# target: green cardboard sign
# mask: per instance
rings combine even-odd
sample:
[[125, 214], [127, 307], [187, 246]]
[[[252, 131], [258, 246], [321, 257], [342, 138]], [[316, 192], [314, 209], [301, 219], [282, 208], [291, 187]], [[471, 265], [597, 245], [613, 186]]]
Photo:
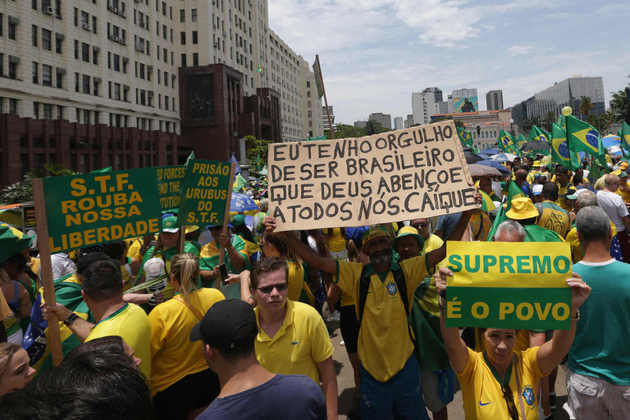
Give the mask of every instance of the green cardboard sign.
[[181, 202], [181, 185], [185, 177], [186, 171], [186, 167], [183, 165], [174, 165], [176, 166], [155, 167], [158, 190], [160, 197], [160, 206], [163, 211], [179, 209]]
[[183, 185], [180, 212], [180, 223], [188, 225], [222, 225], [226, 209], [231, 183], [231, 164], [227, 162], [212, 161], [189, 159], [186, 166], [186, 173]]
[[43, 182], [51, 253], [60, 252], [108, 242], [115, 242], [160, 231], [160, 203], [154, 168], [143, 168], [131, 170], [44, 178]]

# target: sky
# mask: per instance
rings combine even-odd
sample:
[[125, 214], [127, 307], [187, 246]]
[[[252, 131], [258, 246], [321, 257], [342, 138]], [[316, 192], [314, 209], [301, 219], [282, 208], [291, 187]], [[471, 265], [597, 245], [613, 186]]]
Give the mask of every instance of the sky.
[[436, 85], [446, 95], [459, 88], [478, 88], [480, 110], [486, 110], [485, 95], [488, 90], [503, 89], [504, 107], [509, 107], [562, 80], [575, 75], [603, 77], [607, 108], [611, 96], [610, 92], [620, 90], [630, 82], [630, 1], [535, 0], [269, 0], [269, 19], [271, 28], [298, 54], [311, 63], [319, 53], [329, 105], [334, 107], [335, 121], [350, 124], [357, 120], [366, 120], [370, 113], [381, 112], [405, 118], [411, 111], [411, 93]]

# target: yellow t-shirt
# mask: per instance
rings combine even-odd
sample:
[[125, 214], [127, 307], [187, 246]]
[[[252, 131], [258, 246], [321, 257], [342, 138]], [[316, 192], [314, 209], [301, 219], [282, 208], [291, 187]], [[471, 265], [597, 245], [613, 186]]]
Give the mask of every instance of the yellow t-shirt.
[[31, 257], [29, 262], [31, 270], [35, 274], [39, 276], [41, 267], [41, 263], [40, 258], [32, 257]]
[[188, 294], [187, 303], [190, 308], [184, 303], [182, 295], [178, 295], [171, 299], [156, 306], [149, 314], [149, 320], [151, 328], [150, 346], [152, 358], [152, 365], [151, 388], [152, 394], [162, 391], [186, 376], [208, 369], [206, 361], [203, 355], [201, 341], [192, 342], [189, 337], [192, 329], [201, 319], [212, 305], [226, 298], [218, 289], [202, 288]]
[[255, 343], [255, 349], [258, 362], [269, 371], [278, 374], [297, 374], [309, 376], [318, 384], [320, 383], [318, 364], [331, 357], [333, 353], [333, 347], [325, 324], [319, 313], [312, 307], [304, 303], [287, 300], [286, 313], [284, 321], [281, 327], [271, 339], [260, 326], [259, 313], [258, 307], [255, 309], [259, 330]]
[[[468, 359], [464, 370], [457, 374], [461, 386], [464, 405], [465, 416], [467, 420], [505, 419], [511, 419], [501, 387], [484, 358], [483, 353], [468, 349]], [[516, 361], [513, 366], [509, 381], [509, 386], [513, 393], [514, 403], [521, 418], [521, 406], [519, 400], [519, 391], [515, 374], [519, 375], [521, 387], [520, 392], [525, 410], [526, 420], [538, 420], [537, 398], [539, 380], [550, 372], [541, 372], [537, 360], [537, 354], [539, 347], [534, 347], [523, 351], [515, 351]]]
[[546, 200], [536, 207], [541, 207], [542, 211], [538, 221], [538, 225], [546, 229], [554, 231], [564, 238], [570, 227], [569, 217], [566, 211], [558, 206], [560, 205], [550, 201]]
[[288, 299], [295, 301], [300, 301], [304, 302], [307, 301], [312, 305], [314, 304], [314, 297], [306, 281], [306, 273], [303, 264], [295, 261], [287, 260], [288, 270]]
[[574, 188], [572, 187], [574, 186], [569, 183], [565, 186], [564, 187], [557, 183], [558, 191], [558, 199], [556, 202], [557, 206], [558, 205], [567, 212], [571, 210], [564, 196], [566, 195], [569, 188]]
[[[572, 257], [572, 262], [575, 264], [583, 259], [583, 251], [577, 233], [577, 229], [574, 225], [568, 233], [565, 240], [570, 244], [571, 253]], [[610, 224], [611, 226], [611, 237], [615, 237], [617, 232], [614, 224], [611, 220]]]
[[135, 261], [140, 261], [142, 260], [142, 256], [140, 252], [143, 242], [142, 238], [136, 238], [128, 242], [128, 246], [126, 256], [131, 259]]
[[[362, 366], [378, 381], [385, 382], [401, 370], [413, 352], [414, 346], [411, 340], [407, 321], [408, 313], [405, 309], [397, 288], [393, 274], [390, 270], [383, 282], [376, 273], [371, 276], [359, 333], [358, 346], [358, 353]], [[342, 292], [349, 294], [358, 302], [359, 286], [363, 264], [354, 262], [338, 261], [336, 281]], [[425, 263], [425, 255], [406, 259], [400, 263], [407, 285], [408, 303], [413, 302], [415, 290], [427, 275]]]
[[[617, 194], [621, 196], [624, 201], [627, 205], [630, 204], [630, 192], [628, 192], [619, 188], [616, 192]], [[627, 181], [627, 185], [630, 186], [630, 182]]]
[[151, 331], [148, 317], [143, 309], [136, 305], [131, 303], [126, 303], [123, 307], [105, 319], [96, 324], [86, 339], [86, 342], [99, 338], [109, 336], [120, 336], [134, 351], [135, 355], [141, 359], [139, 370], [144, 374], [147, 379], [151, 378], [151, 358], [150, 343]]
[[[330, 252], [343, 252], [346, 248], [346, 243], [340, 228], [336, 227], [337, 228], [332, 228], [332, 234], [328, 238], [328, 246]], [[324, 233], [328, 233], [328, 229], [324, 229]]]

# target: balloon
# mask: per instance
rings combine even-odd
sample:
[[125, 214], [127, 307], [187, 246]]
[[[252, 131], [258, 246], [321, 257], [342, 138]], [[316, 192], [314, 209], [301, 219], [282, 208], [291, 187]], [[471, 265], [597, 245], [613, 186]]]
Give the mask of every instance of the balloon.
[[562, 115], [567, 116], [571, 115], [573, 110], [572, 111], [572, 107], [568, 106], [566, 106], [561, 109]]

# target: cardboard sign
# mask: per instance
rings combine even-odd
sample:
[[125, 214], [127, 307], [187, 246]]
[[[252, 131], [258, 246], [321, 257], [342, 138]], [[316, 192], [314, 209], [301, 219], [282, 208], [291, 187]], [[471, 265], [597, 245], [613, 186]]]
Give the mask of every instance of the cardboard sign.
[[162, 210], [170, 210], [179, 209], [181, 201], [181, 184], [185, 177], [186, 171], [184, 165], [179, 165], [175, 166], [156, 167], [156, 177], [158, 184], [158, 189], [160, 197], [160, 205]]
[[183, 185], [180, 213], [180, 222], [187, 225], [223, 225], [227, 206], [229, 211], [229, 196], [231, 192], [232, 173], [231, 175], [232, 164], [228, 162], [210, 161], [189, 159], [186, 168], [186, 173]]
[[528, 329], [569, 329], [571, 313], [571, 291], [565, 282], [572, 275], [572, 265], [569, 244], [554, 242], [545, 243], [484, 242], [467, 242], [447, 241], [447, 250], [446, 265], [455, 275], [448, 280], [446, 295], [446, 326], [451, 327], [474, 327]]
[[475, 208], [475, 190], [453, 121], [445, 121], [438, 123], [359, 138], [300, 142], [274, 143], [268, 145], [268, 169], [270, 208], [269, 214], [276, 217], [277, 231], [333, 227], [358, 226], [428, 217]]
[[44, 178], [43, 183], [50, 249], [51, 253], [60, 252], [108, 242], [113, 242], [160, 231], [160, 207], [154, 167], [104, 173], [94, 173], [70, 176]]

